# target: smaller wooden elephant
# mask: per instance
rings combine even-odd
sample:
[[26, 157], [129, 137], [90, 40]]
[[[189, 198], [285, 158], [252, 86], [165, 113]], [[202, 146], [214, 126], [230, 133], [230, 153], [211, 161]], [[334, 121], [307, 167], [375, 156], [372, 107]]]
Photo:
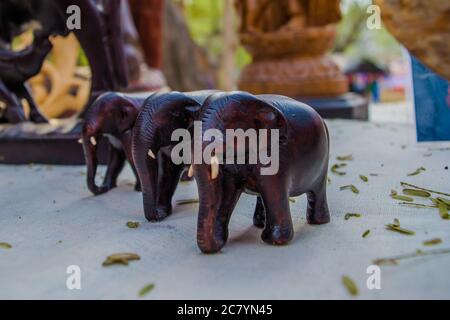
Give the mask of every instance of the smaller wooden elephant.
[[199, 91], [187, 93], [174, 92], [157, 94], [151, 97], [145, 102], [142, 110], [137, 119], [133, 130], [132, 147], [133, 157], [142, 186], [144, 214], [147, 219], [152, 222], [160, 221], [170, 215], [172, 211], [172, 199], [183, 171], [187, 165], [183, 163], [177, 164], [172, 161], [171, 155], [173, 147], [179, 143], [172, 140], [172, 133], [178, 129], [186, 129], [192, 133], [192, 126], [203, 103], [214, 91]]
[[[242, 192], [258, 196], [257, 204], [254, 216], [254, 225], [264, 229], [261, 236], [263, 241], [270, 244], [281, 245], [287, 244], [293, 237], [294, 231], [290, 212], [289, 199], [306, 193], [308, 199], [307, 220], [309, 224], [322, 224], [330, 221], [326, 195], [327, 174], [329, 157], [329, 136], [325, 122], [313, 108], [287, 97], [274, 95], [262, 95], [256, 96], [242, 92], [215, 94], [205, 103], [198, 118], [201, 120], [204, 133], [211, 129], [226, 137], [226, 140], [213, 140], [225, 145], [214, 151], [209, 160], [205, 159], [200, 163], [194, 164], [194, 175], [197, 183], [200, 200], [198, 219], [197, 243], [203, 253], [216, 253], [225, 245], [228, 238], [228, 225], [235, 206]], [[236, 138], [228, 139], [228, 134], [240, 132], [250, 133], [238, 143]], [[202, 150], [210, 149], [211, 142], [202, 140]], [[247, 143], [246, 138], [251, 138], [251, 132], [255, 132], [254, 143]], [[252, 153], [258, 155], [254, 162], [250, 161]], [[246, 158], [240, 158], [246, 162], [235, 161], [241, 156]]]
[[[140, 182], [134, 164], [131, 151], [132, 128], [145, 100], [144, 98], [136, 98], [113, 92], [109, 92], [99, 96], [89, 109], [86, 115], [82, 133], [82, 140], [87, 168], [87, 185], [90, 191], [96, 195], [102, 194], [116, 187], [117, 178], [124, 166], [126, 158], [128, 160], [136, 177], [135, 191], [140, 191]], [[106, 175], [101, 186], [96, 185], [95, 178], [98, 164], [97, 151], [97, 146], [99, 139], [104, 136], [109, 140], [109, 151]]]

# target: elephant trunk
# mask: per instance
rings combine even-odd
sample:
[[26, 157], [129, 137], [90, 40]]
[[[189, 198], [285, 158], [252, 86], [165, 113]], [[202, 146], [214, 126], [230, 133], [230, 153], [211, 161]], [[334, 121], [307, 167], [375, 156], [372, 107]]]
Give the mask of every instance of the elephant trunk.
[[133, 160], [141, 183], [141, 187], [143, 198], [144, 213], [147, 220], [154, 222], [162, 220], [165, 216], [157, 209], [157, 201], [158, 165], [157, 154], [158, 150], [153, 143], [154, 139], [154, 134], [153, 131], [140, 137], [133, 137]]
[[212, 179], [211, 172], [211, 166], [206, 164], [199, 165], [196, 165], [194, 169], [196, 180], [198, 185], [199, 201], [200, 201], [199, 206], [197, 230], [197, 242], [198, 246], [203, 253], [215, 253], [221, 250], [225, 244], [228, 236], [227, 227], [227, 217], [220, 212], [219, 208], [221, 207], [223, 192], [220, 182], [220, 179]]
[[99, 195], [104, 193], [108, 191], [108, 188], [104, 186], [100, 187], [96, 185], [95, 179], [98, 165], [97, 148], [97, 144], [96, 135], [91, 132], [93, 131], [83, 130], [83, 134], [82, 141], [84, 151], [86, 166], [87, 164], [87, 185], [89, 190], [95, 195]]

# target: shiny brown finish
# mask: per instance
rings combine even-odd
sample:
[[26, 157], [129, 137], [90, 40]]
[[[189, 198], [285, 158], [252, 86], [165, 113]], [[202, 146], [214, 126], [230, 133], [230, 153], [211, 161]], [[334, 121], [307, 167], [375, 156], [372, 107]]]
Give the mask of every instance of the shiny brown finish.
[[[293, 238], [293, 227], [290, 214], [289, 197], [306, 193], [308, 198], [307, 221], [311, 224], [322, 224], [330, 221], [326, 197], [326, 185], [329, 154], [329, 138], [326, 126], [321, 117], [310, 107], [287, 97], [271, 95], [256, 96], [242, 92], [226, 94], [215, 94], [204, 104], [200, 117], [204, 132], [208, 129], [218, 129], [224, 133], [226, 129], [278, 129], [280, 134], [279, 143], [279, 171], [274, 175], [260, 175], [261, 164], [220, 164], [219, 169], [219, 176], [212, 180], [210, 172], [211, 166], [207, 164], [194, 164], [194, 172], [198, 187], [200, 202], [197, 237], [198, 247], [205, 253], [214, 253], [220, 251], [227, 241], [229, 220], [240, 194], [244, 192], [258, 195], [254, 218], [254, 224], [258, 227], [264, 227], [261, 238], [267, 243], [277, 245], [286, 245]], [[210, 144], [203, 142], [203, 148]]]
[[[116, 187], [117, 178], [124, 166], [126, 158], [130, 163], [137, 180], [135, 190], [140, 191], [140, 186], [139, 179], [136, 171], [134, 165], [131, 152], [131, 139], [132, 135], [131, 131], [143, 103], [144, 99], [133, 98], [117, 93], [112, 92], [103, 94], [93, 104], [86, 115], [82, 133], [82, 140], [87, 167], [87, 184], [90, 191], [96, 195], [104, 193]], [[98, 164], [97, 153], [97, 145], [102, 137], [106, 137], [109, 142], [109, 152], [107, 166], [107, 171], [103, 183], [100, 187], [96, 185], [95, 180], [96, 172]]]
[[209, 91], [186, 93], [175, 92], [167, 93], [160, 93], [153, 96], [146, 101], [133, 129], [132, 148], [135, 165], [142, 185], [144, 214], [147, 219], [153, 222], [162, 220], [171, 214], [172, 210], [171, 201], [185, 165], [174, 164], [170, 156], [172, 148], [179, 143], [170, 140], [175, 129], [191, 129], [193, 123], [202, 104], [213, 92]]

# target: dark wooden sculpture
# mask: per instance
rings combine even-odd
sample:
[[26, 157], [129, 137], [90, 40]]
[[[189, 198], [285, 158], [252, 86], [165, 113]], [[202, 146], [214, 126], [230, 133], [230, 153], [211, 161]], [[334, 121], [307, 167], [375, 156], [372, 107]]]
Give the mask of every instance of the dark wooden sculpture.
[[[13, 37], [20, 34], [23, 30], [24, 25], [36, 20], [41, 26], [37, 40], [32, 46], [32, 50], [48, 54], [48, 45], [42, 40], [52, 35], [67, 35], [71, 30], [75, 33], [89, 61], [92, 73], [92, 101], [103, 92], [110, 90], [116, 90], [126, 87], [127, 81], [126, 63], [124, 57], [120, 18], [120, 0], [79, 0], [75, 4], [80, 7], [82, 15], [82, 25], [80, 29], [69, 30], [66, 23], [68, 16], [66, 12], [67, 8], [75, 3], [70, 0], [2, 0], [0, 4], [0, 42], [4, 44], [3, 55], [7, 55], [7, 51], [12, 51], [6, 46], [12, 42]], [[40, 68], [45, 57], [40, 56], [41, 64], [33, 63]], [[14, 67], [18, 69], [22, 68], [22, 64], [16, 63]], [[31, 62], [22, 61], [24, 65]], [[23, 79], [22, 86], [27, 79]], [[29, 74], [30, 78], [35, 74]]]
[[52, 48], [52, 45], [47, 36], [43, 36], [40, 34], [36, 34], [34, 44], [22, 51], [16, 52], [0, 47], [0, 100], [4, 105], [4, 116], [0, 114], [0, 118], [5, 122], [12, 123], [18, 123], [26, 120], [25, 114], [20, 100], [25, 99], [30, 107], [30, 120], [39, 123], [48, 122], [45, 118], [39, 111], [33, 98], [26, 84], [27, 80], [38, 73], [44, 60]]
[[171, 158], [171, 150], [178, 142], [171, 141], [172, 132], [177, 129], [185, 129], [192, 130], [192, 125], [202, 104], [215, 91], [202, 91], [200, 92], [184, 93], [176, 92], [155, 94], [145, 102], [143, 108], [136, 121], [133, 131], [132, 146], [133, 158], [141, 183], [143, 195], [143, 204], [145, 217], [152, 222], [159, 221], [170, 215], [172, 211], [171, 201], [185, 166], [184, 164], [176, 165]]
[[[218, 129], [225, 134], [225, 129], [279, 129], [279, 171], [273, 175], [260, 175], [261, 164], [218, 164], [213, 161], [211, 165], [204, 163], [194, 165], [194, 175], [197, 182], [200, 202], [197, 237], [198, 247], [205, 253], [216, 253], [226, 244], [228, 236], [228, 224], [234, 208], [242, 192], [258, 195], [258, 199], [254, 217], [254, 222], [257, 227], [264, 227], [261, 238], [267, 243], [277, 245], [287, 244], [293, 238], [293, 228], [289, 205], [289, 197], [306, 193], [308, 198], [307, 221], [311, 224], [322, 224], [330, 221], [326, 197], [326, 188], [329, 153], [329, 137], [326, 125], [320, 116], [311, 107], [284, 96], [266, 95], [256, 96], [241, 92], [226, 94], [214, 94], [203, 107], [199, 118], [202, 122], [203, 132], [209, 129]], [[211, 142], [203, 142], [203, 151]]]
[[[93, 104], [86, 115], [83, 127], [82, 141], [87, 167], [87, 185], [89, 189], [93, 194], [98, 195], [106, 192], [116, 187], [117, 178], [124, 166], [126, 158], [129, 162], [136, 177], [135, 191], [140, 191], [140, 182], [134, 164], [131, 151], [131, 146], [132, 128], [144, 102], [145, 98], [135, 98], [117, 93], [109, 92], [99, 97]], [[109, 151], [107, 169], [103, 183], [100, 187], [96, 185], [95, 178], [98, 164], [97, 151], [97, 144], [102, 137], [107, 137], [109, 144]]]
[[[79, 117], [84, 118], [92, 102], [101, 94], [108, 91], [118, 91], [127, 87], [127, 64], [125, 59], [121, 18], [121, 0], [1, 0], [0, 5], [0, 57], [33, 55], [39, 58], [27, 59], [8, 64], [8, 68], [15, 68], [19, 70], [30, 70], [39, 69], [48, 49], [48, 38], [53, 35], [65, 36], [70, 32], [74, 33], [87, 57], [91, 71], [91, 93], [87, 106]], [[70, 129], [49, 124], [31, 125], [27, 124], [27, 130], [23, 130], [20, 124], [13, 127], [0, 125], [0, 162], [20, 164], [25, 163], [78, 164], [84, 163], [82, 148], [77, 142], [81, 135], [81, 125], [75, 121]], [[20, 122], [24, 119], [21, 101], [15, 96], [25, 96], [31, 106], [31, 120], [35, 122], [43, 122], [33, 104], [32, 99], [24, 89], [24, 83], [34, 72], [19, 73], [23, 77], [11, 89], [4, 81], [4, 69], [0, 74], [0, 109], [0, 113], [7, 122]], [[23, 52], [14, 53], [11, 48], [13, 38], [22, 33], [31, 22], [40, 26], [34, 29], [34, 43]], [[81, 28], [69, 30], [67, 24], [67, 7], [77, 5], [81, 12]], [[105, 162], [104, 152], [106, 144], [99, 145], [101, 162]]]

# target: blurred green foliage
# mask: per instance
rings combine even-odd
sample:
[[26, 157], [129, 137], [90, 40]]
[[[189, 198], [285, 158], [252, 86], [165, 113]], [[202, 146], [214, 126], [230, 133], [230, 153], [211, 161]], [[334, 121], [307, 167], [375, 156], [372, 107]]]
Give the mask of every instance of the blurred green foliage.
[[[224, 26], [223, 22], [224, 2], [221, 0], [172, 0], [179, 4], [183, 8], [192, 37], [198, 44], [207, 49], [213, 61], [218, 61], [223, 48], [222, 34]], [[251, 61], [251, 57], [242, 46], [238, 46], [236, 52], [236, 67], [239, 70]], [[236, 16], [236, 26], [229, 26], [237, 29], [238, 20]]]
[[335, 51], [343, 54], [349, 59], [367, 58], [373, 61], [384, 64], [393, 59], [397, 59], [402, 57], [401, 46], [393, 36], [389, 32], [384, 25], [379, 29], [370, 30], [366, 24], [367, 20], [370, 15], [367, 11], [368, 6], [372, 4], [371, 0], [341, 0], [343, 17], [338, 26]]

